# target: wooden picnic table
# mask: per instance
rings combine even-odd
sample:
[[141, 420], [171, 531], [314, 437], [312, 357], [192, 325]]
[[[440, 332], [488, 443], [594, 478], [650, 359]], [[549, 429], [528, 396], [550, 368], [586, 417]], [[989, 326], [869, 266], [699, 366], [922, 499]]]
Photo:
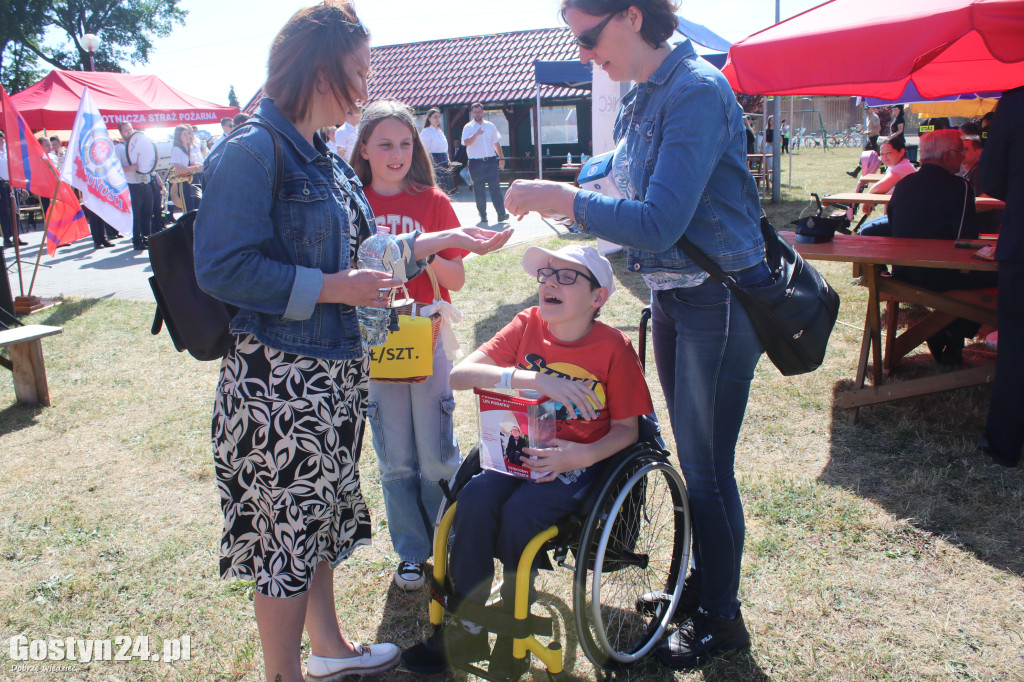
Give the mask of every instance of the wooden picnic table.
[[[881, 332], [881, 303], [883, 299], [918, 303], [934, 310], [934, 314], [903, 333], [904, 343], [887, 343], [887, 350], [904, 354], [924, 341], [930, 329], [933, 334], [957, 317], [964, 317], [994, 327], [998, 326], [994, 291], [986, 290], [935, 292], [882, 275], [884, 265], [899, 265], [969, 271], [997, 271], [997, 262], [976, 258], [976, 249], [956, 248], [952, 240], [938, 240], [837, 235], [829, 242], [814, 244], [796, 242], [794, 233], [782, 233], [805, 259], [859, 263], [860, 285], [868, 288], [868, 303], [854, 389], [838, 394], [837, 400], [841, 408], [848, 411], [851, 424], [855, 420], [860, 407], [991, 382], [994, 377], [994, 363], [891, 384], [884, 383]], [[872, 386], [865, 386], [870, 358], [872, 368]], [[895, 329], [889, 329], [890, 340], [895, 334]], [[985, 242], [978, 242], [974, 245], [980, 248]], [[908, 339], [917, 341], [908, 346]]]
[[[891, 194], [878, 194], [863, 192], [845, 192], [824, 196], [821, 200], [823, 205], [846, 204], [874, 204], [887, 205], [891, 199]], [[1005, 208], [1005, 202], [991, 197], [976, 197], [976, 210], [988, 210]]]
[[41, 344], [41, 338], [62, 333], [63, 328], [43, 325], [28, 325], [0, 331], [0, 347], [7, 347], [10, 355], [10, 361], [0, 359], [0, 364], [13, 373], [16, 399], [20, 402], [33, 405], [50, 406], [50, 401]]
[[885, 173], [870, 173], [860, 175], [858, 179], [858, 188], [874, 184], [880, 181], [885, 177]]

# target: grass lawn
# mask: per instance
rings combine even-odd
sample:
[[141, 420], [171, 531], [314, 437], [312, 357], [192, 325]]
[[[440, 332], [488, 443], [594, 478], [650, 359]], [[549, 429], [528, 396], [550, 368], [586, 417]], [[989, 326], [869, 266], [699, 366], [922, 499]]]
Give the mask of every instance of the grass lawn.
[[[629, 680], [1024, 680], [1024, 471], [996, 467], [976, 453], [973, 442], [983, 427], [990, 390], [966, 389], [865, 409], [852, 427], [835, 404], [835, 395], [852, 384], [867, 293], [850, 282], [850, 266], [823, 263], [820, 269], [843, 297], [841, 315], [824, 366], [812, 374], [783, 379], [766, 358], [759, 365], [737, 451], [737, 473], [748, 519], [741, 596], [753, 640], [752, 650], [716, 661], [701, 671], [673, 676], [652, 664], [640, 665]], [[175, 353], [167, 335], [149, 336], [153, 306], [123, 301], [74, 299], [25, 320], [63, 326], [64, 334], [43, 340], [53, 406], [43, 410], [15, 404], [10, 378], [0, 381], [0, 679], [149, 680], [261, 680], [262, 657], [251, 606], [252, 584], [218, 579], [219, 508], [208, 437], [217, 366]], [[391, 549], [374, 454], [367, 438], [361, 465], [363, 490], [372, 511], [375, 544], [356, 553], [336, 574], [337, 605], [344, 632], [362, 641], [391, 640], [408, 647], [427, 631], [425, 594], [403, 594], [390, 583], [396, 559]], [[467, 317], [455, 332], [468, 352], [536, 299], [536, 287], [518, 266], [523, 246], [469, 261], [467, 285], [454, 299]], [[74, 663], [72, 672], [32, 674], [13, 667], [8, 641], [21, 633], [30, 639], [148, 637], [154, 649], [166, 638], [191, 637], [191, 660], [172, 663], [143, 661]], [[810, 191], [829, 193], [854, 187], [844, 172], [855, 165], [859, 150], [793, 154], [793, 187], [783, 187], [783, 203], [767, 210], [780, 229], [806, 207]], [[619, 256], [613, 262], [620, 287], [601, 318], [634, 337], [647, 290]], [[566, 619], [571, 598], [567, 570], [544, 577], [541, 587], [547, 609]], [[475, 441], [475, 417], [470, 394], [458, 394], [457, 429], [465, 450]], [[901, 365], [893, 380], [940, 371], [921, 348]], [[574, 680], [596, 679], [595, 671], [570, 641], [565, 664]], [[650, 359], [648, 376], [661, 415], [665, 408]], [[977, 344], [965, 353], [969, 365], [992, 357]], [[537, 662], [526, 679], [546, 679]], [[396, 670], [381, 679], [413, 679]]]

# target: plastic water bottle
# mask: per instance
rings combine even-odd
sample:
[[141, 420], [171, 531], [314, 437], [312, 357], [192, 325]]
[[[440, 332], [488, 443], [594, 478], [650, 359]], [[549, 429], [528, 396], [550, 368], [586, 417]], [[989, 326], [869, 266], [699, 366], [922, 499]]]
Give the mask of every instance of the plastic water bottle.
[[566, 162], [567, 164], [571, 164], [572, 162], [572, 157], [571, 152], [569, 153], [567, 153]]
[[[393, 263], [400, 261], [400, 248], [386, 225], [377, 225], [377, 234], [365, 240], [359, 248], [357, 264], [360, 269], [370, 269], [393, 273]], [[364, 347], [368, 348], [382, 345], [388, 339], [390, 314], [389, 309], [365, 306], [356, 308]]]

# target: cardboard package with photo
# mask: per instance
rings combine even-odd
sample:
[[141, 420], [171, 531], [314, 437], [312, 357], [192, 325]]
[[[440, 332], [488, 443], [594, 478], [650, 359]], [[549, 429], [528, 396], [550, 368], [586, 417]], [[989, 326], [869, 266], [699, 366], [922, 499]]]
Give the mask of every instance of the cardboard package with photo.
[[523, 391], [512, 393], [478, 389], [473, 389], [478, 398], [478, 408], [481, 467], [525, 479], [538, 479], [543, 475], [531, 470], [523, 464], [530, 457], [523, 452], [524, 448], [543, 448], [552, 444], [555, 437], [556, 403], [534, 391]]

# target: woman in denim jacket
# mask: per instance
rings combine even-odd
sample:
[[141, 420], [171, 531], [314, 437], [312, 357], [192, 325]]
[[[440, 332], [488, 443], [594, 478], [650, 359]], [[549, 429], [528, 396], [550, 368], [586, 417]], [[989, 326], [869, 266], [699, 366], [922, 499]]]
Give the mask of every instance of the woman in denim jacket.
[[[676, 669], [695, 667], [716, 653], [748, 646], [749, 638], [740, 613], [738, 591], [744, 532], [743, 511], [734, 475], [735, 448], [755, 367], [763, 351], [746, 314], [725, 286], [711, 279], [674, 245], [683, 234], [747, 287], [771, 282], [759, 226], [760, 211], [756, 184], [747, 169], [743, 114], [725, 77], [697, 55], [688, 40], [672, 49], [667, 42], [674, 32], [676, 3], [668, 0], [562, 0], [562, 16], [577, 38], [581, 62], [592, 61], [615, 81], [637, 83], [623, 98], [613, 133], [617, 142], [613, 177], [624, 198], [612, 198], [559, 183], [517, 180], [506, 194], [506, 208], [517, 216], [532, 211], [573, 218], [582, 231], [627, 247], [627, 267], [643, 276], [652, 291], [654, 353], [690, 498], [693, 526], [693, 562], [674, 618], [683, 625], [656, 649], [661, 662]], [[653, 610], [659, 595], [652, 593], [642, 597]]]
[[[278, 34], [270, 53], [264, 98], [254, 118], [262, 125], [243, 126], [207, 160], [205, 198], [195, 224], [195, 262], [198, 281], [206, 292], [240, 309], [230, 325], [236, 341], [222, 363], [213, 416], [212, 439], [224, 521], [221, 549], [221, 577], [256, 580], [254, 605], [268, 680], [302, 680], [300, 645], [304, 624], [313, 649], [306, 666], [309, 679], [325, 681], [386, 670], [398, 662], [399, 650], [392, 644], [361, 645], [342, 636], [334, 608], [333, 571], [355, 547], [370, 542], [370, 520], [359, 486], [358, 463], [367, 399], [368, 363], [361, 341], [355, 306], [385, 307], [387, 290], [419, 272], [428, 256], [448, 246], [483, 253], [503, 245], [510, 235], [471, 228], [399, 237], [404, 271], [391, 274], [352, 267], [359, 241], [371, 234], [372, 216], [354, 171], [328, 149], [316, 130], [341, 120], [365, 97], [370, 55], [367, 32], [347, 0], [330, 0], [296, 13]], [[275, 139], [280, 148], [282, 169], [276, 168]], [[282, 180], [274, 195], [278, 169]]]

